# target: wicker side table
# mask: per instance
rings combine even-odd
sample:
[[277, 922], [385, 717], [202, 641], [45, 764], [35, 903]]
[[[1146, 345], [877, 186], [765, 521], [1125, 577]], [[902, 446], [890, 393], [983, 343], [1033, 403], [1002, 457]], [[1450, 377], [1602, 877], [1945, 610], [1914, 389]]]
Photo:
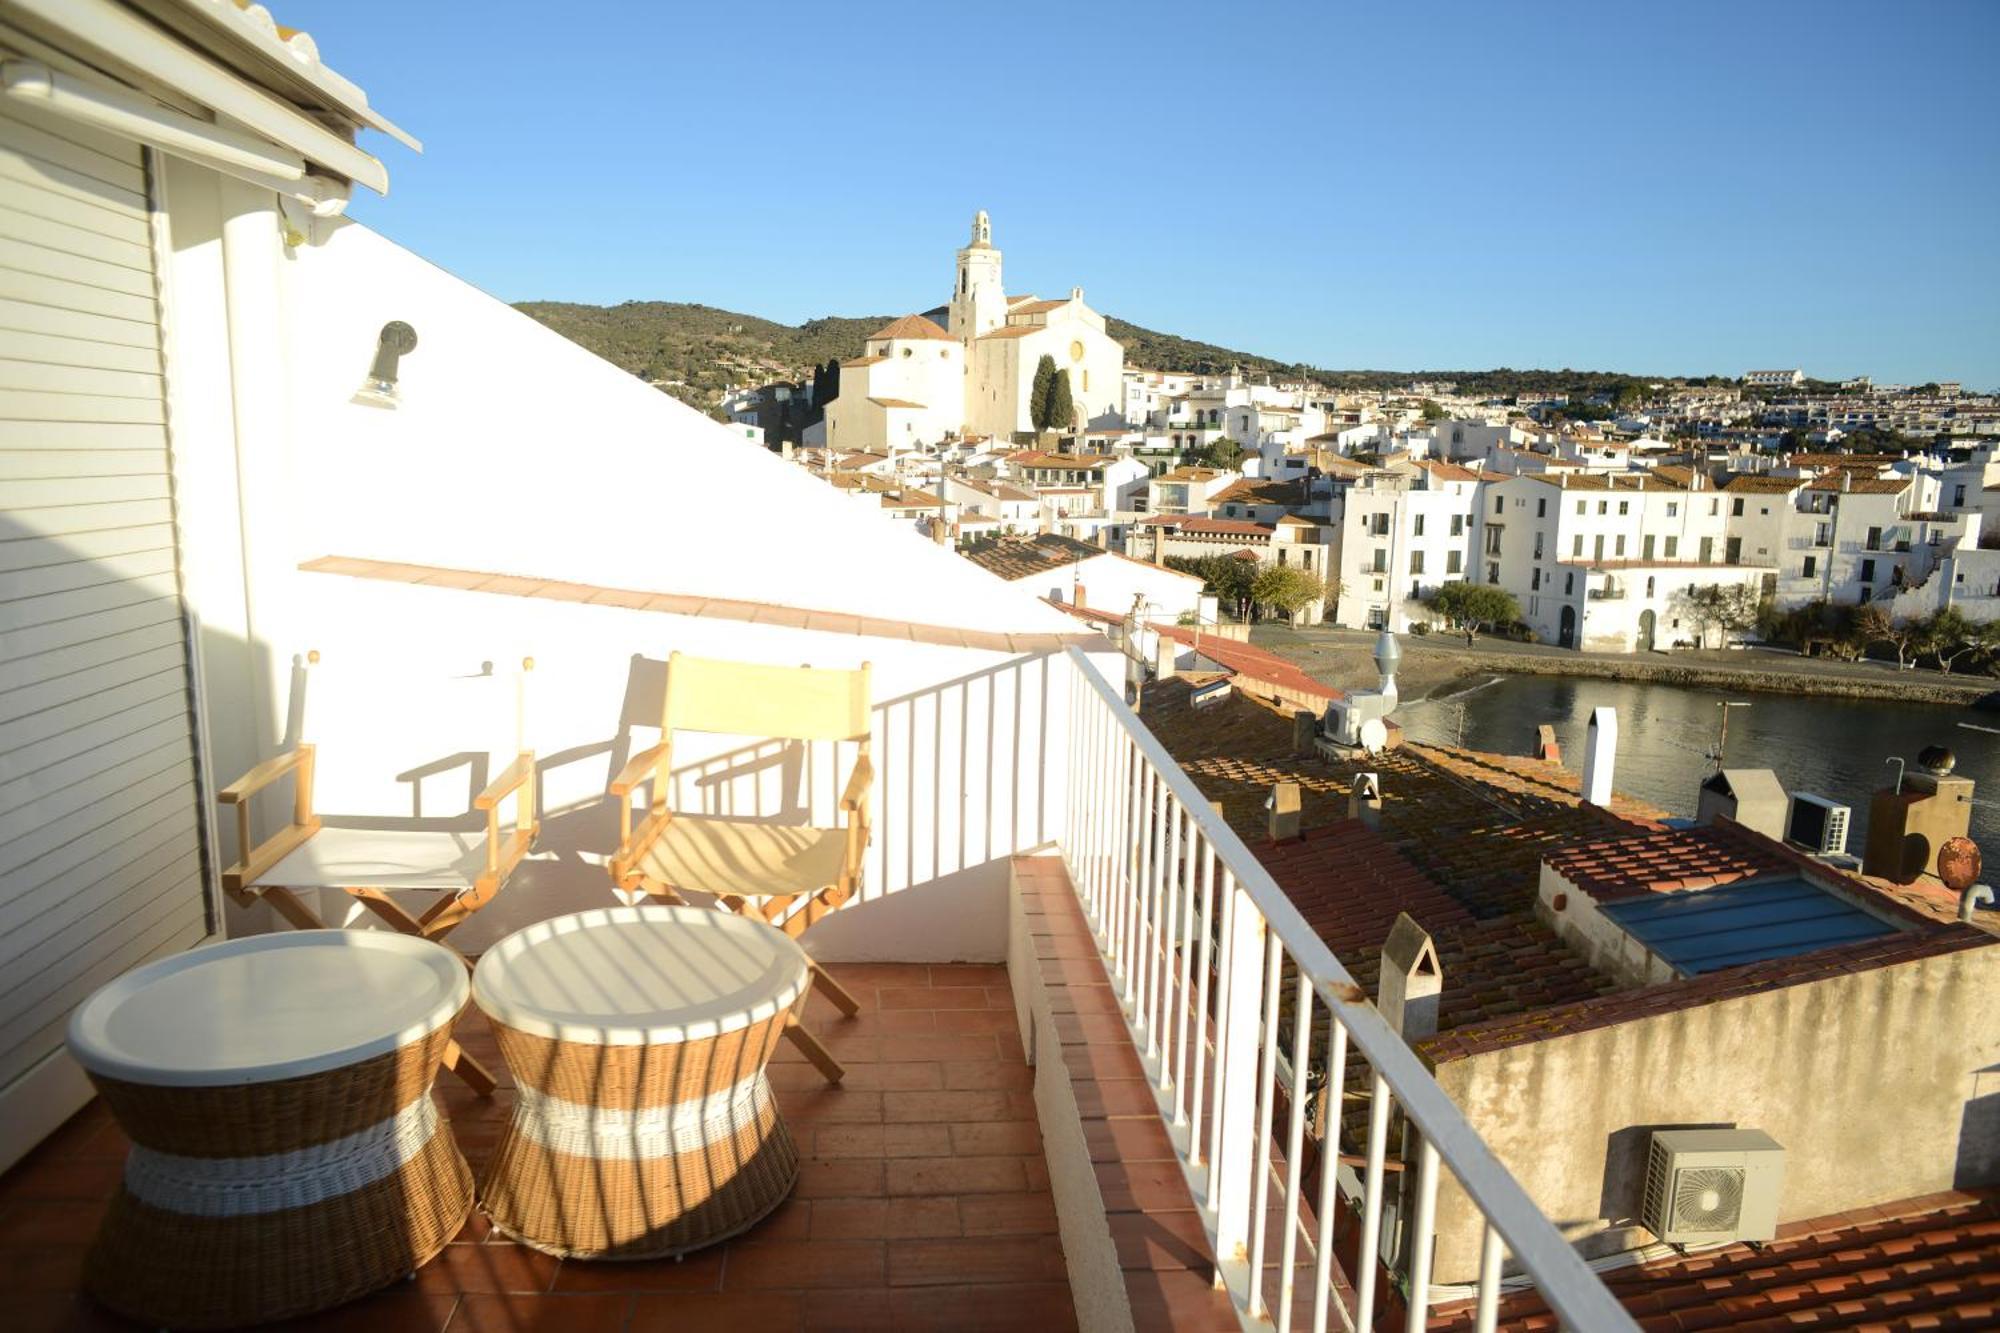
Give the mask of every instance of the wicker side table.
[[795, 941], [763, 923], [699, 907], [606, 908], [543, 922], [512, 935], [485, 952], [473, 977], [473, 998], [490, 1019], [519, 1091], [515, 1115], [482, 1180], [481, 1205], [499, 1230], [539, 1250], [570, 1257], [633, 1259], [675, 1256], [722, 1241], [753, 1226], [787, 1197], [797, 1177], [798, 1151], [778, 1112], [764, 1071], [774, 1048], [808, 993], [809, 961]]
[[430, 1089], [469, 988], [463, 964], [448, 950], [427, 941], [383, 932], [327, 930], [251, 937], [194, 950], [138, 968], [94, 994], [73, 1015], [68, 1045], [133, 1143], [123, 1181], [86, 1262], [84, 1286], [102, 1305], [156, 1327], [225, 1328], [307, 1314], [340, 1304], [402, 1279], [445, 1247], [470, 1214], [472, 1178]]

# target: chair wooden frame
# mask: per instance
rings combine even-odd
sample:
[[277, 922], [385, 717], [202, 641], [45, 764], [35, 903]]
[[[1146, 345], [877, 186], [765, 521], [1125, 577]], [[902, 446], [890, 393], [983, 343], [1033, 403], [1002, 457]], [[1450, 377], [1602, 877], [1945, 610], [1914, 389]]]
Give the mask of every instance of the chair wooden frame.
[[[874, 779], [866, 712], [871, 703], [869, 662], [854, 672], [762, 667], [702, 661], [677, 652], [670, 654], [663, 693], [661, 742], [629, 758], [608, 787], [620, 803], [619, 847], [607, 864], [613, 884], [626, 891], [643, 891], [664, 902], [682, 904], [681, 888], [707, 892], [699, 883], [675, 885], [645, 871], [647, 851], [658, 842], [676, 816], [668, 801], [675, 730], [711, 731], [677, 716], [676, 677], [684, 667], [730, 668], [747, 673], [809, 673], [822, 677], [857, 677], [861, 717], [848, 725], [848, 736], [818, 726], [787, 735], [782, 718], [798, 715], [800, 704], [783, 701], [765, 711], [754, 701], [734, 705], [739, 720], [767, 712], [780, 718], [778, 729], [756, 732], [714, 726], [712, 734], [766, 735], [773, 740], [849, 740], [857, 745], [858, 753], [837, 807], [846, 838], [840, 868], [834, 882], [809, 892], [750, 896], [728, 893], [715, 895], [716, 907], [767, 921], [795, 938], [853, 897], [860, 885], [866, 849], [872, 836], [871, 798]], [[831, 1083], [839, 1083], [846, 1070], [794, 1013], [784, 1033]], [[824, 968], [812, 963], [812, 984], [847, 1017], [858, 1013], [859, 1004]], [[644, 816], [635, 823], [635, 791], [650, 783]], [[758, 683], [743, 685], [744, 693], [755, 696]]]
[[[240, 859], [222, 873], [222, 889], [245, 908], [262, 899], [297, 929], [328, 929], [318, 912], [291, 886], [258, 883], [261, 878], [323, 829], [313, 805], [315, 745], [305, 743], [261, 763], [217, 793], [218, 804], [235, 807]], [[534, 752], [524, 750], [474, 798], [474, 809], [486, 815], [486, 866], [466, 890], [411, 890], [437, 892], [439, 899], [419, 915], [413, 915], [380, 887], [363, 884], [338, 886], [397, 931], [437, 942], [492, 900], [530, 850], [539, 831]], [[254, 796], [289, 775], [293, 778], [292, 821], [259, 843], [254, 837], [251, 807]], [[444, 1065], [482, 1096], [496, 1087], [495, 1076], [452, 1040], [445, 1051]], [[515, 798], [515, 829], [502, 836], [501, 811], [509, 795]], [[472, 961], [458, 955], [470, 970]]]

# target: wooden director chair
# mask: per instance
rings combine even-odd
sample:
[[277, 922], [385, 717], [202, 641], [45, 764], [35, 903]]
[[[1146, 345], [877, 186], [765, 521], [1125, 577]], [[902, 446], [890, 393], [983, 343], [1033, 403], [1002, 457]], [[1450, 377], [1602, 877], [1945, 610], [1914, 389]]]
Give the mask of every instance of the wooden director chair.
[[[631, 758], [610, 785], [621, 801], [620, 846], [608, 865], [615, 885], [681, 904], [681, 888], [712, 895], [717, 907], [769, 921], [795, 938], [852, 897], [859, 886], [870, 829], [870, 797], [874, 774], [869, 754], [871, 718], [870, 665], [852, 671], [770, 666], [697, 658], [674, 652], [668, 660], [659, 744]], [[853, 742], [858, 755], [842, 795], [835, 827], [814, 827], [678, 812], [668, 805], [674, 732], [683, 731], [806, 742]], [[846, 1072], [819, 1040], [793, 1017], [785, 1033], [830, 1082], [838, 1082]], [[813, 964], [812, 983], [849, 1017], [859, 1005], [825, 970]], [[634, 827], [632, 792], [650, 780], [651, 794], [645, 817]]]
[[[515, 759], [473, 799], [474, 809], [485, 814], [484, 838], [453, 830], [325, 827], [313, 805], [315, 745], [305, 743], [262, 763], [218, 793], [218, 802], [235, 807], [241, 859], [223, 873], [223, 889], [244, 907], [261, 899], [301, 930], [328, 928], [301, 890], [340, 889], [398, 931], [438, 942], [493, 899], [533, 845], [538, 829], [534, 755], [523, 743]], [[251, 806], [254, 795], [290, 773], [294, 780], [292, 822], [259, 843], [253, 839]], [[444, 1065], [482, 1096], [494, 1090], [494, 1076], [453, 1041], [447, 1047]], [[435, 893], [436, 899], [417, 915], [391, 897], [391, 893]], [[509, 794], [517, 797], [514, 828], [503, 835], [500, 810]], [[522, 672], [532, 671], [533, 659], [525, 659]], [[306, 660], [317, 665], [316, 651]]]

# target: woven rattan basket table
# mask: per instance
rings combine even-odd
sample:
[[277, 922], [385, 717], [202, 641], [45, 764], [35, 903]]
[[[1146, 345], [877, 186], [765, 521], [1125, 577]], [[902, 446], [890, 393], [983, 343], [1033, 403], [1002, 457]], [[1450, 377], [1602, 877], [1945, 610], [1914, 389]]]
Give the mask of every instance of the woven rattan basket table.
[[388, 932], [327, 930], [254, 936], [189, 951], [136, 969], [96, 992], [72, 1016], [68, 1045], [133, 1143], [124, 1177], [85, 1265], [85, 1288], [103, 1305], [156, 1327], [220, 1329], [327, 1309], [401, 1279], [439, 1252], [464, 1225], [472, 1200], [471, 1175], [431, 1094], [432, 1082], [470, 986], [462, 960], [436, 943]]
[[626, 907], [589, 911], [536, 924], [487, 950], [473, 975], [473, 1000], [488, 1016], [519, 1090], [515, 1115], [482, 1181], [481, 1204], [499, 1230], [537, 1249], [574, 1258], [638, 1259], [680, 1255], [745, 1231], [784, 1200], [796, 1180], [799, 1154], [773, 1100], [765, 1065], [808, 989], [808, 958], [795, 942], [771, 926], [728, 913], [694, 907]]

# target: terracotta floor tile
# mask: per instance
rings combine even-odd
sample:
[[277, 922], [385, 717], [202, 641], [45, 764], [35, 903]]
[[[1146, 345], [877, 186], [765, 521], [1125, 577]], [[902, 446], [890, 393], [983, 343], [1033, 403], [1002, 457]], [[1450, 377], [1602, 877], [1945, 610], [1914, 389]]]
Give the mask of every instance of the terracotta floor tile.
[[1064, 1281], [1066, 1275], [1059, 1246], [1043, 1236], [1018, 1238], [992, 1237], [890, 1241], [887, 1247], [890, 1286], [949, 1285], [996, 1282]]
[[880, 1038], [878, 1059], [889, 1062], [920, 1061], [930, 1062], [942, 1061], [993, 1059], [1003, 1053], [996, 1050], [996, 1044], [1007, 1036], [1005, 1031], [992, 1035], [976, 1034], [888, 1037]]
[[884, 987], [878, 993], [883, 1010], [976, 1010], [988, 1008], [987, 993], [983, 986], [939, 987], [928, 986], [921, 988]]
[[890, 1196], [955, 1195], [1020, 1192], [1027, 1188], [1027, 1178], [1019, 1157], [948, 1157], [899, 1159], [885, 1163], [887, 1188]]
[[960, 1156], [1015, 1156], [1038, 1155], [1043, 1151], [1039, 1125], [1033, 1121], [1004, 1121], [974, 1124], [957, 1124], [950, 1127], [950, 1150]]
[[1004, 964], [932, 964], [929, 970], [932, 984], [936, 986], [964, 986], [977, 985], [991, 987], [1006, 988], [1010, 985], [1007, 968]]
[[16, 1200], [0, 1211], [0, 1246], [24, 1245], [88, 1245], [95, 1237], [110, 1199], [110, 1193], [95, 1200]]
[[420, 1290], [435, 1292], [490, 1293], [532, 1293], [548, 1291], [561, 1263], [557, 1258], [500, 1238], [490, 1243], [453, 1243], [416, 1273], [416, 1282]]
[[884, 1182], [884, 1161], [879, 1158], [813, 1159], [802, 1161], [795, 1196], [802, 1199], [883, 1197], [886, 1192]]
[[946, 1062], [942, 1066], [945, 1090], [987, 1090], [1030, 1091], [1034, 1085], [1034, 1069], [1027, 1065], [994, 1060], [990, 1061], [962, 1061]]
[[1214, 1268], [1210, 1247], [1199, 1214], [1192, 1212], [1162, 1212], [1152, 1213], [1127, 1212], [1114, 1214], [1109, 1218], [1113, 1240], [1121, 1267], [1132, 1269], [1186, 1270], [1210, 1278]]
[[549, 1290], [560, 1293], [682, 1291], [717, 1291], [727, 1260], [727, 1247], [718, 1246], [679, 1259], [595, 1262], [571, 1259], [562, 1261]]
[[813, 1240], [801, 1241], [749, 1242], [731, 1245], [722, 1285], [725, 1291], [772, 1289], [879, 1288], [886, 1283], [885, 1242], [870, 1240]]
[[827, 1199], [814, 1204], [812, 1237], [816, 1240], [847, 1239], [855, 1240], [930, 1237], [955, 1237], [962, 1234], [961, 1210], [968, 1201], [952, 1197], [905, 1197], [884, 1199]]
[[779, 1094], [778, 1101], [780, 1113], [787, 1121], [795, 1124], [862, 1123], [879, 1123], [882, 1119], [882, 1093], [854, 1088], [827, 1086], [822, 1079], [817, 1086]]
[[878, 1290], [828, 1290], [808, 1291], [800, 1294], [805, 1333], [879, 1333], [896, 1328], [893, 1294], [885, 1287]]
[[969, 1236], [1037, 1234], [1053, 1236], [1057, 1230], [1057, 1218], [1052, 1195], [1045, 1191], [1011, 1194], [970, 1195], [957, 1200], [964, 1235]]
[[1008, 1333], [1014, 1330], [1032, 1330], [1036, 1333], [1066, 1333], [1076, 1327], [1074, 1304], [1067, 1281], [995, 1285], [928, 1286], [897, 1289], [892, 1296], [890, 1327], [901, 1333]]
[[1191, 1271], [1145, 1271], [1128, 1272], [1126, 1285], [1135, 1327], [1152, 1330], [1171, 1330], [1175, 1333], [1240, 1333], [1241, 1324], [1227, 1296], [1214, 1290], [1210, 1281]]
[[19, 1292], [51, 1293], [72, 1292], [79, 1288], [87, 1246], [79, 1244], [66, 1246], [0, 1246], [0, 1292], [8, 1295]]
[[705, 1293], [643, 1294], [636, 1299], [628, 1326], [630, 1333], [700, 1333], [709, 1329], [731, 1333], [796, 1333], [804, 1327], [802, 1296], [792, 1292], [759, 1292]]
[[935, 1029], [940, 1034], [1001, 1034], [1018, 1032], [1018, 1020], [1014, 1011], [1009, 1009], [970, 1009], [940, 1011], [935, 1016]]
[[49, 1152], [45, 1144], [6, 1175], [4, 1190], [0, 1190], [0, 1210], [17, 1201], [102, 1201], [114, 1193], [123, 1177], [123, 1159], [118, 1156], [84, 1157]]
[[624, 1328], [635, 1298], [625, 1293], [594, 1293], [590, 1294], [534, 1295], [471, 1294], [463, 1297], [446, 1328], [447, 1333], [617, 1333]]
[[[849, 1064], [838, 1089], [856, 1093], [891, 1089], [940, 1089], [943, 1085], [941, 1064], [909, 1062], [892, 1064], [866, 1063]], [[790, 1093], [829, 1089], [824, 1076], [812, 1065], [804, 1063], [770, 1065], [767, 1072], [774, 1089], [778, 1091], [781, 1111], [795, 1104]]]
[[1005, 1120], [1011, 1118], [1013, 1105], [1007, 1092], [980, 1091], [888, 1092], [882, 1094], [884, 1119], [890, 1122], [963, 1122]]
[[401, 1284], [319, 1314], [273, 1326], [291, 1333], [438, 1333], [454, 1315], [462, 1299], [458, 1294], [421, 1291], [409, 1284]]

